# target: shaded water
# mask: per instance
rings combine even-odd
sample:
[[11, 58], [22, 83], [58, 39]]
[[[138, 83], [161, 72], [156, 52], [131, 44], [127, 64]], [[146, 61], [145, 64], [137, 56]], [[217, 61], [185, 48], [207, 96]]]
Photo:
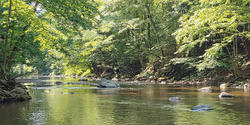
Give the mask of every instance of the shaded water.
[[[33, 99], [27, 102], [8, 104], [0, 104], [0, 125], [126, 125], [139, 124], [144, 125], [148, 124], [177, 125], [241, 125], [250, 125], [250, 92], [244, 92], [241, 90], [231, 90], [230, 92], [236, 96], [236, 97], [232, 99], [221, 100], [218, 98], [219, 90], [211, 93], [202, 93], [197, 91], [197, 88], [174, 88], [160, 85], [154, 86], [124, 86], [120, 89], [99, 89], [92, 87], [83, 87], [69, 86], [65, 87], [61, 86], [43, 86], [37, 83], [36, 85], [29, 88], [29, 91]], [[203, 112], [194, 112], [190, 110], [194, 105], [204, 104], [212, 106], [214, 110]], [[177, 103], [169, 102], [167, 98], [177, 96], [182, 99]]]

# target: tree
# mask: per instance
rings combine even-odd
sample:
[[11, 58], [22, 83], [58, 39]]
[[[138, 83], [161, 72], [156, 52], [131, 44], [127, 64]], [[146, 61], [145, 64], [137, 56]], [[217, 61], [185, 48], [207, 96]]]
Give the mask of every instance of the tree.
[[[103, 39], [103, 41], [95, 42], [96, 43], [93, 48], [96, 48], [90, 54], [88, 61], [90, 61], [94, 71], [103, 72], [108, 69], [112, 72], [118, 74], [129, 77], [132, 77], [147, 69], [147, 67], [154, 67], [152, 73], [157, 71], [169, 60], [174, 57], [174, 54], [176, 46], [175, 39], [171, 34], [177, 29], [178, 25], [176, 22], [183, 12], [177, 12], [185, 9], [179, 10], [174, 8], [174, 6], [181, 8], [185, 2], [181, 3], [172, 1], [160, 0], [147, 1], [137, 0], [136, 1], [132, 0], [124, 1], [119, 0], [115, 1], [102, 2], [103, 7], [99, 10], [101, 14], [99, 18], [99, 24], [95, 30]], [[91, 39], [88, 43], [92, 43]]]
[[[19, 64], [27, 64], [34, 60], [34, 58], [39, 56], [39, 53], [43, 52], [40, 50], [51, 50], [47, 52], [52, 52], [53, 49], [63, 51], [63, 45], [67, 44], [69, 37], [77, 34], [76, 27], [86, 28], [93, 22], [91, 17], [95, 16], [96, 10], [96, 3], [92, 1], [81, 0], [53, 1], [41, 0], [37, 1], [29, 0], [25, 1], [21, 0], [5, 0], [0, 2], [0, 26], [2, 31], [0, 35], [1, 40], [0, 47], [1, 45], [0, 52], [1, 61], [0, 64], [0, 78], [7, 81], [15, 78], [19, 75], [13, 71], [13, 67]], [[65, 10], [70, 9], [70, 12]], [[51, 24], [52, 21], [55, 24]]]
[[[244, 0], [234, 1], [230, 2], [229, 0], [216, 0], [208, 1], [200, 0], [198, 4], [185, 15], [180, 19], [181, 27], [175, 33], [177, 42], [180, 46], [178, 50], [179, 53], [185, 52], [187, 56], [201, 56], [203, 60], [197, 65], [198, 69], [202, 70], [207, 69], [213, 69], [219, 67], [229, 68], [233, 73], [237, 77], [241, 76], [239, 68], [239, 54], [246, 55], [245, 59], [249, 58], [249, 19], [249, 11], [248, 2]], [[240, 48], [245, 48], [245, 52], [240, 51]], [[196, 52], [195, 50], [199, 50], [197, 54]]]

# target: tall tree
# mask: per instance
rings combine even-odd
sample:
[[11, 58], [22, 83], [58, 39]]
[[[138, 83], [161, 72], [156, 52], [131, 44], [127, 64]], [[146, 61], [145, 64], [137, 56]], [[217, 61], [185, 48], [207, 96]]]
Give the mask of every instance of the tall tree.
[[1, 73], [0, 79], [9, 80], [16, 78], [17, 74], [13, 71], [13, 67], [14, 67], [18, 64], [26, 64], [32, 61], [33, 58], [38, 55], [33, 53], [39, 53], [40, 50], [50, 49], [50, 53], [54, 49], [63, 51], [63, 45], [67, 44], [69, 37], [77, 34], [77, 27], [86, 28], [90, 26], [93, 21], [91, 17], [93, 17], [96, 13], [96, 3], [92, 1], [80, 0], [53, 1], [41, 0], [37, 1], [29, 0], [25, 1], [21, 0], [4, 0], [0, 2], [1, 6], [0, 7], [0, 26], [2, 31], [0, 35], [1, 40], [0, 47], [0, 60], [0, 75]]
[[[245, 59], [249, 60], [249, 17], [250, 19], [249, 10], [249, 2], [245, 0], [232, 1], [228, 0], [216, 0], [208, 1], [200, 0], [188, 13], [181, 18], [181, 27], [175, 33], [177, 42], [180, 46], [178, 50], [179, 53], [183, 52], [187, 54], [187, 56], [202, 56], [202, 60], [199, 65], [197, 65], [200, 70], [212, 68], [223, 67], [230, 69], [236, 77], [241, 76], [239, 67], [240, 63], [239, 57], [246, 55]], [[196, 49], [199, 50], [198, 53], [194, 53]], [[245, 52], [239, 50], [245, 48]]]

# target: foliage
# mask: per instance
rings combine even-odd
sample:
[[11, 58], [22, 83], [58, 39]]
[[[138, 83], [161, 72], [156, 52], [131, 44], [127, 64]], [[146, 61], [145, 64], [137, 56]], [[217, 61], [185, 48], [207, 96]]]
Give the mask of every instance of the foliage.
[[[9, 0], [1, 1], [0, 12], [0, 26], [2, 31], [0, 35], [1, 41], [0, 55], [1, 59], [0, 68], [1, 66], [1, 79], [9, 80], [15, 78], [21, 74], [15, 72], [13, 69], [16, 65], [25, 64], [39, 67], [39, 65], [43, 67], [46, 65], [37, 62], [43, 60], [47, 51], [51, 55], [53, 49], [57, 51], [65, 51], [62, 47], [69, 42], [69, 38], [72, 34], [76, 34], [77, 30], [72, 32], [75, 27], [80, 26], [83, 28], [86, 28], [86, 23], [92, 21], [87, 18], [94, 16], [96, 4], [92, 2], [84, 0], [85, 1], [55, 1], [51, 2], [47, 1], [28, 1], [16, 0], [15, 1]], [[60, 8], [67, 7], [75, 11], [70, 11], [70, 13], [65, 13], [67, 8], [59, 9]], [[75, 6], [81, 2], [84, 4], [81, 6]], [[64, 30], [67, 28], [69, 30]]]
[[[199, 56], [202, 55], [203, 59], [197, 67], [201, 70], [208, 68], [225, 67], [232, 66], [234, 69], [237, 64], [235, 66], [234, 62], [240, 60], [237, 60], [238, 56], [238, 52], [237, 48], [244, 48], [241, 46], [243, 42], [249, 40], [249, 20], [250, 16], [248, 12], [249, 12], [249, 8], [245, 1], [235, 1], [231, 2], [227, 0], [226, 1], [220, 0], [207, 1], [201, 0], [199, 5], [199, 9], [196, 10], [194, 9], [180, 18], [181, 26], [182, 27], [175, 32], [177, 42], [180, 46], [177, 52], [180, 53], [185, 52], [187, 56], [192, 56], [195, 50], [200, 49], [200, 52], [195, 55]], [[231, 65], [227, 64], [231, 61]], [[239, 75], [238, 73], [234, 75]], [[235, 73], [238, 71], [234, 71]]]
[[131, 78], [139, 75], [162, 77], [169, 77], [165, 74], [172, 76], [171, 72], [178, 73], [182, 71], [165, 71], [173, 68], [165, 66], [178, 65], [187, 65], [192, 67], [192, 71], [196, 71], [193, 67], [198, 68], [200, 72], [207, 69], [211, 70], [219, 68], [229, 69], [236, 76], [241, 76], [241, 65], [246, 64], [250, 57], [249, 32], [249, 0], [237, 0], [232, 1], [228, 0], [201, 0], [197, 1], [191, 0], [89, 0], [59, 0], [55, 1], [41, 0], [0, 0], [0, 79], [10, 80], [22, 75], [32, 73], [47, 75], [58, 75], [62, 74], [67, 75], [94, 75], [111, 78], [116, 77], [122, 78], [127, 77]]

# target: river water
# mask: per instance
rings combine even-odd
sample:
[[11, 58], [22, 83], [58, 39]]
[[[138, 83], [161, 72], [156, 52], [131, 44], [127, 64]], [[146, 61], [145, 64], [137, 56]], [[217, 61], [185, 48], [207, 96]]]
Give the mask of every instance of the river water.
[[[0, 104], [0, 125], [135, 125], [133, 124], [140, 125], [250, 125], [250, 92], [245, 92], [240, 89], [230, 90], [229, 92], [236, 96], [232, 99], [219, 100], [218, 96], [220, 92], [216, 90], [211, 93], [206, 93], [198, 92], [196, 88], [190, 88], [170, 87], [163, 85], [137, 85], [123, 86], [119, 89], [99, 89], [94, 87], [76, 86], [69, 86], [47, 85], [51, 83], [36, 83], [29, 87], [29, 92], [32, 96], [32, 100], [26, 102], [7, 104]], [[203, 104], [211, 106], [214, 110], [200, 112], [196, 112], [189, 110], [194, 106]], [[176, 96], [182, 99], [178, 102], [168, 102], [169, 97], [176, 97]]]

